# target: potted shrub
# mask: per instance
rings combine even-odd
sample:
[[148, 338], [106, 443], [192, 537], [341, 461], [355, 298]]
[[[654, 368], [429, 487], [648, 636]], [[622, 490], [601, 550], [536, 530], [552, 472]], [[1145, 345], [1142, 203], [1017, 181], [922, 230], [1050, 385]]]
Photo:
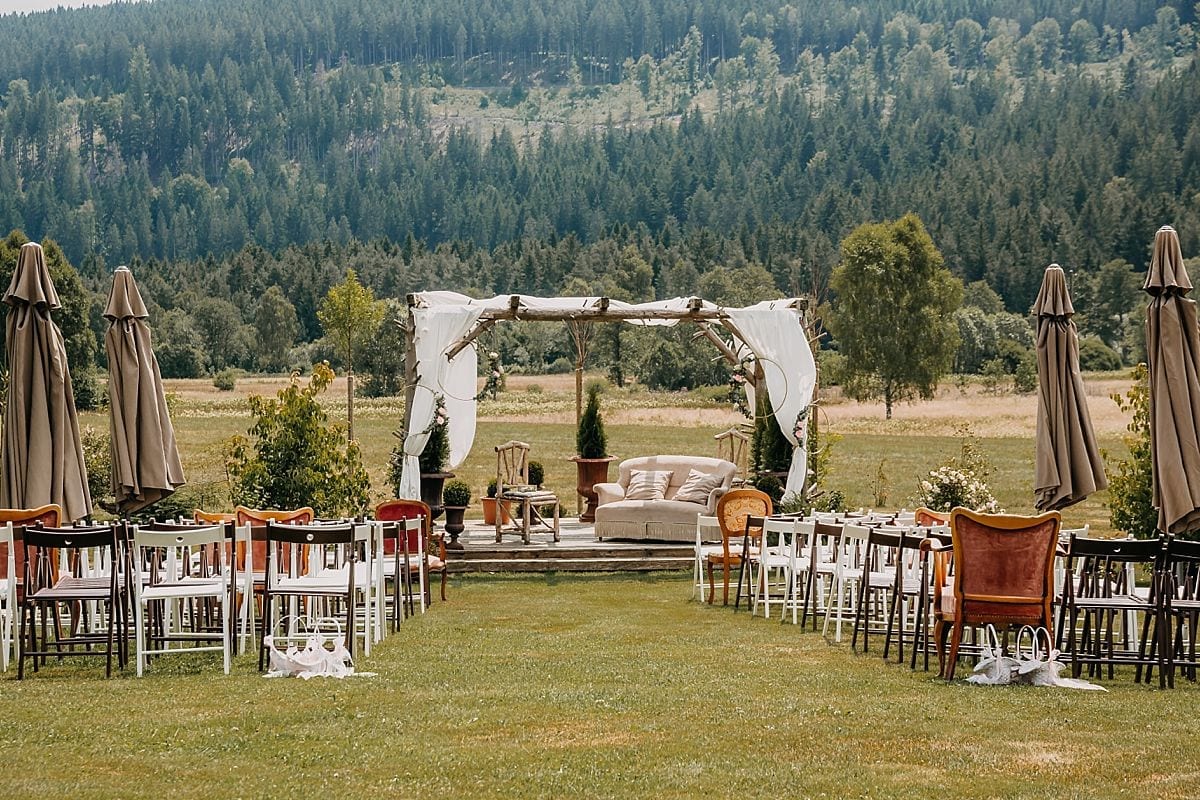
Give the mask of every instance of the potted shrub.
[[496, 479], [492, 478], [488, 483], [486, 495], [482, 500], [483, 516], [485, 525], [495, 525], [496, 513], [500, 513], [502, 524], [511, 524], [512, 520], [509, 509], [509, 501], [496, 501], [497, 485]]
[[600, 412], [599, 397], [601, 386], [593, 383], [588, 389], [588, 400], [577, 431], [577, 445], [578, 455], [571, 459], [577, 463], [577, 491], [587, 502], [586, 508], [579, 518], [583, 522], [594, 522], [597, 502], [597, 496], [593, 488], [596, 483], [607, 482], [609, 465], [615, 458], [607, 454], [607, 441]]
[[444, 504], [443, 508], [446, 515], [445, 528], [451, 537], [451, 542], [446, 545], [447, 549], [462, 549], [462, 545], [458, 541], [458, 537], [464, 529], [464, 516], [471, 499], [471, 491], [469, 486], [464, 480], [449, 480], [445, 485], [442, 494]]
[[530, 460], [527, 466], [529, 483], [540, 488], [544, 482], [545, 476], [543, 464], [539, 461], [534, 460]]

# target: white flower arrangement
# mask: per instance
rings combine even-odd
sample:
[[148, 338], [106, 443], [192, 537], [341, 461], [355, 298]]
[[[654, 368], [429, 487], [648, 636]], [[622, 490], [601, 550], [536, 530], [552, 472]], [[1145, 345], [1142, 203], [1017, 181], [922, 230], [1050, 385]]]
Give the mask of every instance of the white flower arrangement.
[[957, 506], [961, 506], [978, 512], [991, 513], [998, 513], [1002, 511], [986, 483], [977, 477], [973, 470], [944, 465], [930, 472], [928, 478], [920, 480], [920, 501], [931, 510], [948, 511]]

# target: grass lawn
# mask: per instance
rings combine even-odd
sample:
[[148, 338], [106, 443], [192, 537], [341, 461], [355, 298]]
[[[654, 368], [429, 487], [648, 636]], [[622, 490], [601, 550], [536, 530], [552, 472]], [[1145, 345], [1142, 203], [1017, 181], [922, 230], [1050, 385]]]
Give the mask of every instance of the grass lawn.
[[0, 797], [24, 797], [342, 797], [734, 797], [1195, 797], [1200, 781], [1194, 756], [1200, 744], [1196, 713], [1200, 690], [1184, 682], [1168, 693], [1135, 685], [1128, 676], [1111, 683], [1107, 694], [1031, 688], [953, 685], [828, 644], [817, 634], [688, 601], [688, 579], [671, 576], [555, 576], [455, 579], [449, 602], [408, 623], [359, 665], [379, 676], [341, 681], [263, 680], [249, 655], [237, 660], [232, 676], [222, 677], [215, 656], [159, 660], [148, 677], [104, 680], [102, 664], [53, 666], [23, 682], [0, 680]]

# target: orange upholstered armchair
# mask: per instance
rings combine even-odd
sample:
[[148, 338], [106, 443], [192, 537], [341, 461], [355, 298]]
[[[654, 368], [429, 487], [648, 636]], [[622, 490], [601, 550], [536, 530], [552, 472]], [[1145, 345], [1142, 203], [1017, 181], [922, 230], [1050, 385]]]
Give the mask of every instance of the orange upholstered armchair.
[[[941, 592], [942, 613], [935, 623], [935, 635], [942, 672], [948, 679], [953, 680], [964, 625], [994, 624], [1003, 626], [1028, 624], [1052, 630], [1051, 604], [1054, 593], [1054, 561], [1061, 519], [1057, 510], [1033, 517], [982, 514], [956, 507], [951, 513], [950, 521], [955, 567], [953, 596]], [[942, 658], [947, 624], [951, 627], [948, 659]]]

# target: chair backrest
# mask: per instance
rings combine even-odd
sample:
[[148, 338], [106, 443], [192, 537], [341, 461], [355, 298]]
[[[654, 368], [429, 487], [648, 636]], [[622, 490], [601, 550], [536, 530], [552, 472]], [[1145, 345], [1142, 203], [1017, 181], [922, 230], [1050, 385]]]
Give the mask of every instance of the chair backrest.
[[[40, 524], [46, 527], [58, 527], [61, 523], [62, 514], [61, 507], [55, 503], [31, 509], [8, 509], [0, 508], [0, 524], [11, 523], [14, 529], [14, 539], [11, 546], [6, 542], [0, 542], [0, 580], [15, 577], [20, 581], [24, 573], [25, 553], [25, 546], [18, 528]], [[13, 572], [8, 571], [9, 555], [12, 554]]]
[[1073, 532], [1067, 542], [1062, 591], [1068, 599], [1072, 597], [1110, 597], [1129, 593], [1133, 590], [1134, 565], [1144, 564], [1153, 568], [1157, 574], [1166, 543], [1160, 538], [1142, 540], [1132, 539], [1095, 539]]
[[964, 622], [1026, 622], [1050, 626], [1050, 606], [1054, 589], [1054, 563], [1061, 517], [1057, 510], [1031, 517], [997, 514], [983, 514], [956, 507], [952, 512], [950, 521], [955, 563], [954, 591], [957, 609]]
[[[355, 523], [329, 524], [287, 524], [268, 519], [265, 530], [266, 560], [266, 576], [268, 581], [273, 582], [282, 570], [292, 577], [299, 577], [321, 571], [327, 564], [325, 553], [335, 549], [339, 551], [339, 559], [355, 560], [355, 544], [359, 538]], [[320, 551], [321, 555], [314, 557], [312, 549]], [[351, 568], [351, 585], [354, 572]]]
[[713, 436], [717, 443], [717, 458], [736, 464], [736, 476], [741, 477], [746, 476], [748, 464], [748, 445], [750, 438], [745, 432], [736, 426]]
[[[432, 513], [429, 506], [422, 501], [405, 499], [393, 499], [378, 504], [375, 509], [375, 519], [386, 522], [406, 520], [419, 518], [423, 520], [424, 542], [431, 540], [431, 525]], [[426, 548], [418, 532], [409, 531], [405, 534], [408, 538], [408, 553], [413, 554]], [[384, 537], [385, 554], [394, 554], [397, 542], [397, 537]]]
[[205, 524], [212, 524], [235, 521], [238, 519], [236, 513], [220, 512], [207, 512], [197, 508], [193, 512], [193, 519], [196, 523]]
[[[253, 538], [251, 549], [253, 565], [265, 565], [267, 560], [267, 548], [264, 532], [269, 522], [293, 524], [308, 524], [313, 522], [315, 514], [311, 507], [304, 507], [292, 510], [270, 509], [252, 509], [239, 505], [235, 509], [235, 520], [238, 525], [250, 525]], [[239, 553], [239, 569], [245, 569], [244, 557]]]
[[252, 509], [238, 505], [235, 509], [235, 518], [238, 525], [248, 524], [254, 527], [264, 527], [270, 522], [284, 524], [289, 523], [301, 525], [306, 525], [313, 522], [315, 515], [312, 507], [304, 507], [290, 510], [270, 509]]
[[116, 558], [117, 535], [123, 535], [123, 530], [118, 526], [85, 526], [62, 528], [36, 525], [24, 528], [23, 535], [27, 558], [23, 569], [26, 591], [31, 592], [52, 585], [57, 580], [59, 564], [65, 563], [71, 568], [76, 576], [81, 576], [87, 564], [107, 563], [109, 575], [115, 588], [118, 570], [111, 568]]
[[[134, 526], [132, 533], [134, 567], [139, 579], [148, 579], [150, 584], [185, 579], [209, 578], [214, 575], [225, 575], [227, 571], [227, 544], [233, 533], [233, 523], [212, 525], [156, 524]], [[144, 582], [140, 580], [134, 585], [139, 588]]]
[[925, 527], [948, 524], [950, 517], [950, 512], [945, 512], [935, 511], [926, 507], [919, 507], [913, 511], [913, 518], [916, 525]]
[[739, 537], [744, 534], [746, 527], [746, 520], [748, 516], [769, 517], [773, 510], [773, 504], [769, 495], [759, 490], [751, 488], [742, 488], [727, 491], [718, 501], [715, 513], [725, 538], [732, 536]]
[[528, 466], [530, 445], [519, 441], [513, 440], [495, 447], [497, 466], [496, 476], [498, 493], [503, 491], [503, 488], [528, 484]]
[[[1166, 601], [1169, 605], [1176, 601], [1187, 601], [1193, 610], [1200, 601], [1200, 542], [1183, 540], [1171, 536], [1166, 543], [1164, 551], [1164, 562], [1161, 570]], [[1195, 624], [1194, 616], [1191, 625]]]

